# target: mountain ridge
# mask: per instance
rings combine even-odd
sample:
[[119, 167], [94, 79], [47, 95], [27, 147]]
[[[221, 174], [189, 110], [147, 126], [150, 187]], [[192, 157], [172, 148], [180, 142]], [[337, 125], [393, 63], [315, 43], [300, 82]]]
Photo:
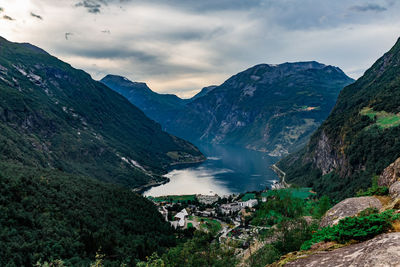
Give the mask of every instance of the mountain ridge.
[[[256, 65], [231, 77], [221, 85], [206, 88], [183, 105], [175, 105], [175, 109], [171, 112], [151, 106], [153, 114], [151, 117], [160, 123], [166, 131], [191, 141], [221, 144], [237, 145], [251, 149], [266, 152], [274, 156], [280, 156], [294, 150], [304, 144], [308, 137], [329, 113], [340, 90], [354, 80], [345, 75], [339, 68], [322, 64], [315, 61], [304, 62], [275, 64], [262, 64]], [[138, 103], [140, 99], [135, 99], [135, 94], [130, 95], [125, 92], [132, 103]], [[117, 91], [121, 89], [120, 85], [105, 83], [111, 88]], [[146, 114], [149, 114], [148, 107], [142, 107]], [[160, 112], [158, 116], [153, 115]], [[289, 127], [286, 131], [284, 127]]]

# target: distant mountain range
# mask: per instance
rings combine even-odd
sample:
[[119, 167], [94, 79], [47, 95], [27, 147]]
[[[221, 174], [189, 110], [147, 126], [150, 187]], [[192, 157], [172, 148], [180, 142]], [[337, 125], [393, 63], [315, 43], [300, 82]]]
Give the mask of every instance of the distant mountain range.
[[400, 42], [400, 38], [392, 49], [375, 62], [356, 82], [344, 88], [340, 94], [333, 110], [327, 119], [312, 136], [307, 146], [299, 152], [288, 156], [277, 165], [286, 172], [286, 178], [289, 182], [312, 187], [320, 194], [326, 194], [336, 199], [342, 199], [353, 195], [360, 189], [364, 189], [371, 186], [371, 182], [390, 164], [400, 157]]
[[151, 91], [145, 84], [128, 81], [125, 77], [108, 75], [101, 81], [112, 89], [120, 93], [144, 111], [148, 116], [161, 124], [166, 131], [193, 142], [202, 142], [235, 145], [266, 152], [274, 156], [281, 156], [297, 149], [306, 142], [310, 135], [322, 122], [328, 115], [332, 108], [341, 89], [354, 81], [337, 68], [314, 62], [300, 62], [275, 65], [263, 64], [255, 66], [233, 76], [221, 85], [207, 87], [191, 99], [184, 100], [172, 95], [161, 95]]
[[0, 161], [17, 162], [27, 166], [57, 169], [65, 172], [85, 175], [105, 181], [134, 187], [161, 180], [160, 175], [165, 173], [172, 164], [196, 162], [204, 159], [199, 150], [190, 143], [162, 131], [160, 125], [151, 120], [141, 111], [123, 97], [99, 82], [95, 81], [84, 71], [78, 70], [50, 55], [41, 49], [29, 44], [13, 43], [0, 38], [0, 104]]

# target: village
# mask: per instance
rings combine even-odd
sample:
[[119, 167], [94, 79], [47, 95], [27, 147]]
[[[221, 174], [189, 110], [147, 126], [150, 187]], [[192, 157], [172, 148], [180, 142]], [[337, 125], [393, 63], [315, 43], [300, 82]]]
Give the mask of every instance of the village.
[[246, 247], [253, 236], [257, 235], [262, 228], [250, 225], [246, 219], [251, 216], [259, 202], [266, 202], [268, 196], [271, 192], [266, 191], [259, 193], [234, 194], [225, 196], [211, 195], [190, 195], [176, 196], [154, 197], [147, 197], [157, 206], [159, 211], [168, 222], [176, 229], [195, 229], [213, 233], [219, 241], [232, 240], [238, 241], [242, 247]]

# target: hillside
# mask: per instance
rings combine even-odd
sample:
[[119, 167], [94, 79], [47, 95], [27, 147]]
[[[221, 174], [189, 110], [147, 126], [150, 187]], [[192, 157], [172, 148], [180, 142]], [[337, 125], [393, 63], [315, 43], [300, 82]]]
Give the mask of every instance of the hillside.
[[133, 104], [140, 109], [150, 118], [160, 123], [167, 122], [175, 116], [177, 112], [183, 109], [184, 106], [189, 100], [184, 100], [172, 94], [159, 94], [151, 90], [146, 83], [137, 82], [133, 82], [123, 77], [115, 75], [107, 75], [100, 81], [104, 84], [125, 97]]
[[67, 174], [58, 170], [24, 167], [19, 164], [6, 164], [0, 161], [0, 266], [43, 266], [36, 263], [55, 262], [62, 260], [65, 265], [56, 266], [88, 266], [95, 261], [96, 254], [102, 255], [107, 266], [119, 266], [123, 262], [130, 266], [134, 265], [135, 260], [144, 259], [155, 251], [162, 252], [168, 247], [176, 243], [174, 233], [151, 202], [127, 190], [86, 177]]
[[311, 138], [309, 143], [304, 149], [283, 159], [278, 165], [286, 174], [287, 181], [301, 185], [306, 185], [312, 187], [320, 194], [328, 194], [337, 199], [342, 199], [351, 196], [361, 188], [366, 188], [371, 185], [373, 177], [381, 174], [385, 167], [396, 160], [400, 155], [400, 142], [399, 138], [400, 132], [400, 106], [400, 39], [391, 50], [374, 63], [372, 67], [366, 71], [364, 75], [354, 83], [344, 88], [341, 93], [333, 110], [327, 119]]
[[130, 187], [134, 187], [161, 180], [160, 175], [164, 173], [171, 164], [203, 161], [203, 155], [192, 144], [163, 132], [160, 125], [149, 119], [137, 108], [124, 98], [101, 83], [95, 81], [84, 71], [78, 70], [50, 55], [41, 49], [29, 44], [13, 43], [1, 38], [0, 45], [0, 162], [20, 163], [26, 166], [56, 169], [69, 173], [85, 175], [104, 181], [122, 184]]
[[353, 81], [338, 68], [314, 62], [301, 62], [299, 63], [286, 63], [279, 65], [272, 65], [264, 64], [255, 66], [234, 76], [202, 97], [198, 98], [187, 104], [185, 110], [179, 113], [172, 122], [163, 125], [167, 131], [190, 140], [224, 144], [237, 145], [251, 149], [268, 152], [272, 155], [279, 156], [284, 155], [302, 145], [312, 133], [328, 115], [340, 90], [346, 85]]

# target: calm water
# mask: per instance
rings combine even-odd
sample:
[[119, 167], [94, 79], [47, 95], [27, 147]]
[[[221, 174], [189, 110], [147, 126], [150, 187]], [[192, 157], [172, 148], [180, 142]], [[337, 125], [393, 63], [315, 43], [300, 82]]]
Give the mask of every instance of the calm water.
[[144, 193], [145, 196], [179, 195], [186, 194], [216, 194], [223, 195], [258, 190], [262, 190], [271, 185], [272, 181], [278, 179], [275, 173], [268, 167], [279, 159], [275, 157], [271, 157], [264, 153], [229, 146], [196, 144], [199, 148], [208, 159], [207, 161], [197, 166], [181, 169], [173, 170], [166, 175], [171, 180], [167, 184], [152, 188]]

